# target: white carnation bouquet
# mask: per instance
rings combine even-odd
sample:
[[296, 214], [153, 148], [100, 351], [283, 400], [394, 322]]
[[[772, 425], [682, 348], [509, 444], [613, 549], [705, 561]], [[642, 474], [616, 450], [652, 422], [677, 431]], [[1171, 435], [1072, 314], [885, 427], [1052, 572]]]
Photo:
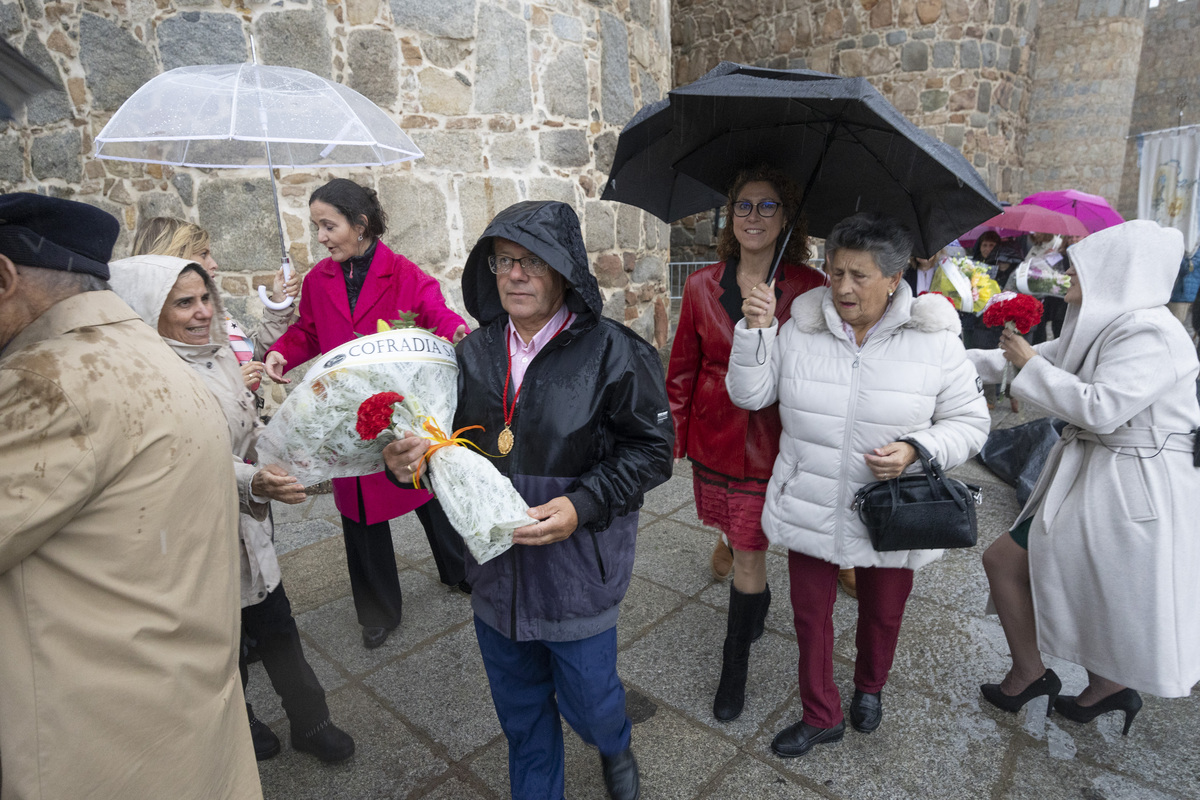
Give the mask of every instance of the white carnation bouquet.
[[259, 463], [282, 465], [305, 486], [331, 478], [364, 476], [383, 470], [382, 452], [387, 443], [409, 431], [430, 440], [427, 475], [449, 521], [461, 535], [476, 561], [483, 564], [511, 547], [513, 529], [535, 522], [527, 513], [528, 507], [507, 478], [466, 440], [447, 433], [457, 405], [457, 365], [452, 344], [420, 328], [386, 330], [354, 340], [324, 354], [289, 395], [258, 440]]

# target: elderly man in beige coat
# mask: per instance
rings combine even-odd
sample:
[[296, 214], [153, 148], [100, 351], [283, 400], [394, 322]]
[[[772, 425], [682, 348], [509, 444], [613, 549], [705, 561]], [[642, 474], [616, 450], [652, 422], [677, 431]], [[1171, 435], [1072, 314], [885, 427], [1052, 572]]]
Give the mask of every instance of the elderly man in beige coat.
[[28, 194], [0, 195], [0, 591], [0, 744], [3, 799], [262, 798], [235, 659], [239, 628], [237, 502], [228, 435], [220, 407], [202, 383], [107, 286], [107, 260], [119, 230], [116, 219], [88, 205]]

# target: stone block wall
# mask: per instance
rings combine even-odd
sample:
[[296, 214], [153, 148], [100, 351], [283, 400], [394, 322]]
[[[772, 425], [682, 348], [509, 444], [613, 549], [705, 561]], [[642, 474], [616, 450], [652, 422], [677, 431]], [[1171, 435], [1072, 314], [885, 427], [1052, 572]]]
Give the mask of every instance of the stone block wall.
[[1120, 191], [1126, 146], [1143, 43], [1145, 0], [1041, 0], [1033, 89], [1025, 148], [1026, 194], [1044, 190], [1072, 188], [1103, 196], [1115, 205]]
[[[960, 149], [1002, 200], [1019, 200], [1022, 192], [1021, 145], [1024, 137], [1037, 0], [724, 0], [674, 0], [672, 37], [676, 85], [693, 81], [722, 60], [779, 68], [806, 68], [851, 77], [864, 77], [912, 121], [936, 137]], [[675, 228], [676, 253], [696, 254], [706, 232], [704, 220], [690, 220]]]
[[674, 45], [677, 84], [691, 81], [723, 59], [781, 68], [807, 68], [852, 77], [865, 77], [910, 120], [963, 151], [1000, 194], [1014, 191], [1003, 182], [1013, 183], [1012, 165], [1016, 164], [1014, 141], [1020, 138], [1022, 113], [1027, 94], [1030, 46], [1037, 17], [1026, 0], [841, 0], [776, 0], [766, 3], [726, 4], [704, 0], [677, 0]]
[[263, 170], [195, 170], [92, 159], [93, 139], [123, 101], [152, 76], [177, 66], [249, 61], [251, 33], [261, 62], [302, 68], [355, 88], [387, 111], [426, 153], [423, 159], [394, 167], [277, 171], [287, 247], [294, 264], [302, 271], [327, 255], [310, 230], [306, 201], [312, 190], [332, 177], [348, 177], [377, 189], [392, 222], [384, 240], [441, 280], [449, 303], [462, 312], [459, 278], [465, 257], [491, 217], [507, 205], [525, 199], [559, 199], [576, 207], [606, 303], [604, 311], [661, 348], [667, 343], [666, 272], [669, 228], [635, 209], [599, 200], [620, 129], [640, 105], [659, 99], [670, 83], [668, 0], [285, 0], [273, 3], [243, 0], [0, 0], [0, 34], [67, 89], [39, 96], [11, 123], [0, 122], [0, 191], [37, 191], [91, 203], [115, 214], [124, 226], [114, 257], [127, 255], [139, 217], [167, 214], [193, 219], [210, 231], [231, 308], [250, 318], [261, 308], [248, 296], [278, 268], [279, 243], [268, 178]]
[[1136, 90], [1128, 133], [1133, 136], [1125, 142], [1122, 181], [1117, 209], [1128, 219], [1136, 218], [1139, 175], [1136, 134], [1178, 126], [1200, 124], [1200, 49], [1197, 45], [1197, 33], [1200, 29], [1200, 3], [1195, 0], [1163, 0], [1160, 4], [1146, 11], [1144, 41], [1138, 66]]

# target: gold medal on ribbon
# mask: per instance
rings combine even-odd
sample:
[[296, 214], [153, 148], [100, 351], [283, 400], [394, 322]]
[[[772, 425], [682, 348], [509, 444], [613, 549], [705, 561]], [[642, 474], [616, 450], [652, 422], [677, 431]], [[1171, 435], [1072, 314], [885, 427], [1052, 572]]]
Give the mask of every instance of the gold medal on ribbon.
[[498, 436], [498, 449], [501, 455], [507, 455], [512, 449], [514, 442], [514, 437], [510, 428], [507, 424]]

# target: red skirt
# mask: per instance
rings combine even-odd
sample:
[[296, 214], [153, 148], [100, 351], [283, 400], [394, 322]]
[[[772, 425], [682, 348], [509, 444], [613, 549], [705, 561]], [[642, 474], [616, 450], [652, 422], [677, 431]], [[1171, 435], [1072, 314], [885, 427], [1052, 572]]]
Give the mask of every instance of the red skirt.
[[709, 469], [692, 460], [694, 496], [698, 516], [703, 524], [719, 529], [728, 539], [731, 547], [736, 550], [749, 551], [766, 551], [770, 543], [763, 532], [761, 521], [768, 481], [755, 479], [738, 480]]

